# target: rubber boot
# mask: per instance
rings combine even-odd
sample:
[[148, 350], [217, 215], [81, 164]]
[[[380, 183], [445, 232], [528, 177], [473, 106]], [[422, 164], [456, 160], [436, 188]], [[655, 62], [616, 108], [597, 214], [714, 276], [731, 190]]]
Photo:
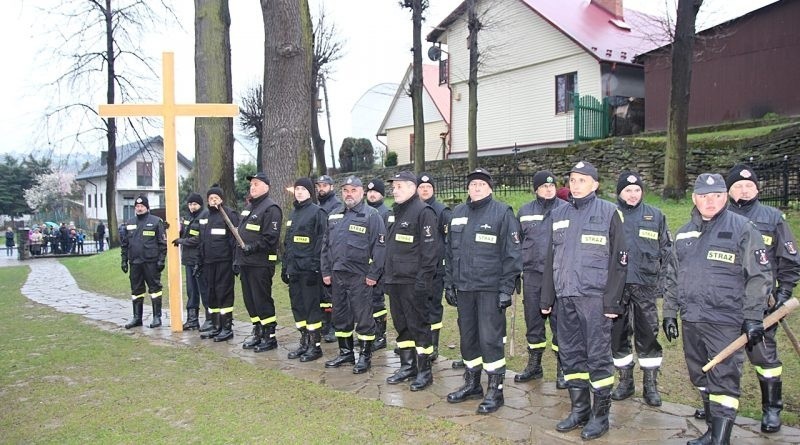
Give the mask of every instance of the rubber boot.
[[765, 433], [774, 433], [780, 431], [781, 427], [781, 421], [780, 414], [783, 408], [782, 395], [782, 380], [778, 377], [759, 381], [762, 395], [762, 412], [761, 431]]
[[307, 350], [300, 356], [300, 362], [307, 362], [316, 360], [322, 357], [321, 342], [321, 330], [308, 331], [309, 338], [309, 342]]
[[385, 379], [388, 384], [398, 384], [416, 376], [417, 375], [416, 352], [414, 348], [404, 348], [399, 350], [400, 361], [401, 367], [390, 376]]
[[200, 338], [203, 339], [208, 339], [216, 337], [219, 333], [221, 329], [221, 314], [218, 312], [211, 313], [212, 329], [208, 331], [201, 333]]
[[386, 348], [387, 344], [386, 335], [386, 327], [387, 329], [386, 320], [386, 314], [374, 318], [376, 326], [376, 338], [373, 344], [373, 351], [381, 349]]
[[430, 358], [431, 362], [435, 361], [439, 355], [439, 349], [440, 329], [436, 329], [431, 331], [431, 335], [433, 350], [432, 354], [430, 354]]
[[361, 374], [366, 372], [370, 369], [371, 365], [372, 348], [374, 341], [372, 340], [359, 340], [361, 350], [357, 361], [353, 369], [353, 374]]
[[214, 328], [214, 324], [212, 319], [212, 315], [209, 311], [208, 308], [205, 308], [205, 318], [204, 323], [200, 326], [199, 331], [201, 333], [209, 331], [213, 329]]
[[332, 359], [325, 362], [325, 368], [337, 368], [346, 363], [355, 363], [353, 348], [353, 336], [348, 337], [338, 337], [339, 347], [339, 354]]
[[575, 388], [575, 387], [568, 388], [571, 404], [571, 409], [570, 414], [556, 425], [556, 430], [560, 432], [567, 432], [586, 425], [591, 415], [590, 388], [588, 387]]
[[332, 312], [328, 310], [323, 310], [322, 317], [322, 333], [324, 342], [331, 343], [337, 341], [335, 334], [335, 330], [331, 321], [332, 316]]
[[567, 389], [568, 386], [564, 374], [563, 369], [559, 355], [557, 351], [555, 351], [556, 359], [556, 389]]
[[261, 340], [254, 348], [254, 352], [259, 353], [269, 351], [277, 348], [278, 344], [275, 332], [276, 325], [272, 323], [262, 326], [262, 331]]
[[411, 383], [410, 388], [411, 391], [419, 391], [425, 389], [433, 383], [433, 379], [431, 367], [431, 355], [427, 354], [417, 354], [417, 365], [416, 367], [417, 371], [415, 380]]
[[529, 359], [525, 369], [520, 373], [514, 376], [514, 382], [525, 382], [536, 379], [539, 379], [543, 377], [543, 370], [541, 364], [543, 349], [528, 349]]
[[132, 300], [133, 314], [133, 318], [125, 325], [125, 329], [130, 329], [134, 327], [142, 326], [142, 319], [143, 305], [144, 297]]
[[300, 328], [300, 332], [301, 336], [298, 348], [293, 351], [291, 351], [287, 354], [288, 359], [296, 359], [303, 355], [308, 349], [309, 345], [309, 335], [307, 329], [304, 327]]
[[633, 378], [633, 373], [634, 365], [632, 363], [623, 367], [616, 367], [619, 375], [619, 381], [616, 387], [611, 394], [612, 400], [623, 400], [632, 396], [635, 391], [635, 386]]
[[609, 415], [611, 403], [611, 388], [605, 388], [594, 393], [594, 397], [590, 420], [584, 427], [581, 433], [581, 438], [585, 440], [590, 440], [598, 438], [604, 435], [609, 430]]
[[465, 384], [461, 387], [447, 395], [447, 401], [450, 403], [459, 403], [466, 400], [482, 398], [484, 395], [483, 389], [480, 382], [481, 372], [481, 368], [476, 369], [466, 369], [464, 376]]
[[162, 327], [162, 322], [161, 318], [162, 316], [162, 297], [155, 297], [151, 299], [153, 311], [152, 319], [149, 327], [153, 328]]
[[187, 309], [187, 321], [183, 324], [182, 329], [185, 331], [199, 329], [200, 325], [199, 324], [199, 312], [197, 308]]
[[662, 401], [657, 386], [657, 380], [659, 368], [643, 368], [643, 397], [647, 405], [657, 407], [662, 405]]
[[261, 342], [262, 333], [263, 329], [263, 325], [259, 322], [254, 322], [252, 328], [251, 335], [246, 338], [242, 344], [242, 348], [246, 350], [253, 349], [257, 344]]
[[711, 421], [711, 427], [712, 435], [710, 443], [712, 445], [730, 445], [730, 438], [734, 423], [734, 419], [722, 417], [713, 417]]
[[216, 335], [213, 339], [214, 342], [220, 342], [229, 340], [233, 338], [234, 334], [232, 330], [233, 315], [232, 312], [228, 312], [220, 315], [220, 322], [221, 328], [217, 336]]
[[503, 387], [504, 373], [499, 373], [497, 374], [488, 374], [488, 388], [485, 396], [483, 400], [479, 405], [477, 409], [477, 414], [489, 414], [495, 412], [504, 405]]
[[[688, 441], [686, 445], [710, 445], [712, 437], [712, 426], [710, 416], [704, 416], [705, 421], [707, 426], [706, 432], [699, 438]], [[710, 405], [709, 396], [707, 392], [701, 392], [701, 396], [703, 401], [703, 413], [710, 413]]]

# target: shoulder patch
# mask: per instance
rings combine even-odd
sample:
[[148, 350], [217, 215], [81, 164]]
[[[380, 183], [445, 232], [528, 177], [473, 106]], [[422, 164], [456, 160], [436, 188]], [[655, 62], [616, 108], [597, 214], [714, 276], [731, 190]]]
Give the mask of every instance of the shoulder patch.
[[788, 241], [784, 243], [784, 245], [787, 251], [790, 255], [795, 255], [797, 254], [797, 250], [795, 245], [793, 241]]
[[760, 265], [764, 266], [769, 264], [769, 260], [767, 254], [766, 249], [758, 249], [754, 251], [754, 255], [756, 260]]

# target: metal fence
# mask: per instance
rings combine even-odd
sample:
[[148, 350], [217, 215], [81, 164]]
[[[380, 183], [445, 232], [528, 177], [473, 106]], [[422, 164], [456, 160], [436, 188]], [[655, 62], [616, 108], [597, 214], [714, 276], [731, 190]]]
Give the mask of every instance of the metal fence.
[[759, 200], [768, 204], [785, 209], [800, 207], [800, 155], [789, 156], [784, 154], [783, 158], [759, 160], [755, 160], [752, 156], [741, 160], [753, 168], [759, 178]]
[[[503, 195], [510, 193], [521, 192], [530, 192], [533, 187], [533, 174], [513, 173], [511, 174], [496, 174], [492, 175], [493, 185], [493, 193]], [[467, 175], [454, 175], [450, 176], [441, 176], [436, 178], [436, 183], [437, 195], [442, 199], [453, 199], [462, 198], [467, 195]]]

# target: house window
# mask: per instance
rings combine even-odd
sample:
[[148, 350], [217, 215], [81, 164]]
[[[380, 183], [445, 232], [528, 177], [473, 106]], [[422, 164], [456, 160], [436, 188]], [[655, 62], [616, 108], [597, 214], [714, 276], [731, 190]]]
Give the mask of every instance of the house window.
[[568, 74], [557, 75], [555, 78], [555, 84], [556, 114], [565, 113], [573, 110], [573, 94], [576, 93], [577, 76], [577, 72], [567, 73]]
[[104, 204], [103, 195], [104, 194], [100, 193], [100, 201], [99, 199], [100, 204], [99, 207], [104, 207]]
[[415, 146], [415, 136], [412, 132], [409, 136], [409, 146], [410, 162], [414, 162]]
[[137, 162], [137, 186], [142, 187], [148, 187], [152, 186], [152, 162]]
[[160, 161], [159, 166], [159, 187], [164, 188], [165, 186], [165, 176], [164, 163]]
[[91, 208], [92, 206], [92, 195], [90, 194], [88, 195], [87, 196], [87, 208]]

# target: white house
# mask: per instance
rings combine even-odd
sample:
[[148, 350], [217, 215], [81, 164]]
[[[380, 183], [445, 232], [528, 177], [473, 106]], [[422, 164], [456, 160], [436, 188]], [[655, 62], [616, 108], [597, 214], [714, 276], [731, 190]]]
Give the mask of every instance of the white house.
[[[165, 206], [164, 177], [164, 149], [162, 137], [156, 136], [143, 141], [131, 143], [117, 147], [116, 215], [120, 222], [134, 215], [134, 201], [138, 195], [143, 194], [147, 196], [151, 209], [161, 208]], [[91, 165], [76, 176], [76, 181], [84, 185], [84, 207], [87, 220], [101, 220], [107, 223], [106, 198], [106, 154], [105, 150], [96, 164]], [[183, 179], [188, 176], [192, 168], [192, 162], [178, 152], [178, 176]]]
[[[425, 161], [445, 159], [447, 152], [447, 140], [449, 132], [450, 106], [450, 92], [446, 84], [439, 84], [439, 67], [435, 65], [423, 65], [423, 109], [425, 136]], [[393, 99], [377, 132], [377, 136], [385, 136], [387, 150], [397, 152], [399, 165], [413, 163], [413, 149], [415, 137], [413, 123], [412, 101], [409, 94], [412, 75], [412, 68], [410, 64], [402, 81], [395, 91]]]
[[[483, 26], [478, 35], [479, 57], [477, 134], [479, 155], [508, 153], [516, 147], [521, 150], [566, 145], [573, 140], [573, 106], [570, 100], [572, 93], [622, 100], [644, 97], [644, 78], [642, 66], [633, 62], [637, 55], [657, 47], [666, 37], [658, 20], [641, 12], [625, 9], [621, 0], [478, 0], [478, 14]], [[463, 2], [428, 35], [427, 40], [441, 47], [447, 56], [448, 83], [451, 90], [450, 141], [448, 157], [465, 157], [467, 152], [467, 137], [469, 50], [467, 45], [466, 2]]]

